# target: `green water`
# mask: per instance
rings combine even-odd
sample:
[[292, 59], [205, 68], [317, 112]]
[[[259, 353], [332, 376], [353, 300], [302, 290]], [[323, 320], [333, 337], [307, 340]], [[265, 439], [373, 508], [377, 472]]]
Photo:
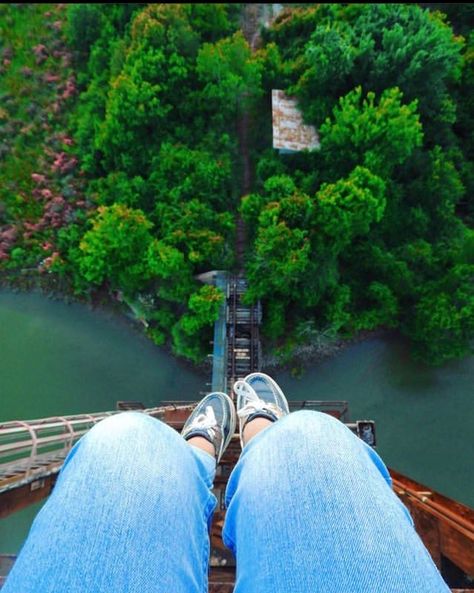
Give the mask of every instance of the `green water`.
[[372, 419], [376, 421], [377, 449], [388, 466], [448, 496], [474, 507], [474, 357], [451, 363], [437, 369], [413, 362], [408, 356], [408, 345], [402, 340], [373, 339], [348, 348], [336, 357], [309, 369], [298, 382], [285, 373], [280, 373], [275, 377], [285, 392], [293, 399], [340, 399], [349, 401], [351, 420]]
[[[18, 294], [0, 292], [0, 420], [58, 415], [114, 409], [116, 400], [137, 399], [151, 407], [163, 399], [196, 399], [206, 388], [207, 376], [192, 370], [152, 344], [130, 326], [128, 321], [104, 311], [93, 311], [82, 305], [69, 305], [34, 294]], [[400, 341], [374, 339], [345, 349], [339, 356], [310, 368], [301, 379], [293, 379], [286, 373], [277, 373], [276, 378], [291, 399], [345, 399], [349, 400], [352, 419], [371, 418], [377, 422], [378, 449], [388, 465], [454, 498], [474, 506], [474, 441], [472, 434], [474, 415], [474, 357], [450, 364], [440, 369], [431, 369], [414, 363], [408, 358], [406, 345]], [[0, 521], [0, 553], [14, 553], [18, 551], [41, 504], [37, 504]]]
[[[140, 400], [148, 407], [156, 405], [162, 399], [198, 399], [200, 391], [206, 391], [207, 375], [194, 371], [151, 343], [148, 339], [132, 328], [129, 321], [103, 311], [94, 311], [85, 306], [50, 300], [37, 294], [18, 294], [0, 291], [0, 420], [41, 418], [47, 416], [113, 410], [118, 400]], [[38, 504], [27, 508], [0, 521], [0, 553], [15, 553], [25, 538], [32, 520], [42, 504]]]

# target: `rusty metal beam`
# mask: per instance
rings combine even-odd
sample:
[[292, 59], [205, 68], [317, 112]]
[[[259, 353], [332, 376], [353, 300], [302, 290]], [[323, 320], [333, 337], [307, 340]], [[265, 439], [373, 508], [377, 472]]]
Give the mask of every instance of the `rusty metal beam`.
[[411, 513], [417, 532], [439, 568], [441, 567], [441, 556], [446, 557], [467, 575], [474, 575], [474, 510], [435, 491], [391, 469], [389, 469], [393, 482], [393, 489]]
[[0, 520], [11, 514], [38, 502], [49, 496], [56, 482], [58, 473], [54, 473], [45, 478], [40, 479], [11, 490], [2, 493], [0, 497]]

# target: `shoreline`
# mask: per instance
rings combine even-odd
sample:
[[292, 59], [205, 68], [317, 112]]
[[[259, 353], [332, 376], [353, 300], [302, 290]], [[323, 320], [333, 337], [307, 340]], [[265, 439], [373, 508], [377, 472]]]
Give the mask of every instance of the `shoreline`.
[[197, 365], [190, 361], [175, 354], [168, 342], [158, 347], [146, 333], [143, 322], [136, 318], [126, 303], [115, 300], [103, 290], [91, 294], [88, 298], [73, 294], [70, 284], [62, 279], [57, 277], [32, 274], [19, 272], [16, 278], [8, 277], [8, 272], [0, 273], [0, 289], [15, 293], [30, 294], [38, 294], [49, 300], [62, 302], [68, 305], [73, 304], [79, 304], [85, 306], [91, 311], [95, 311], [114, 317], [118, 322], [126, 324], [134, 333], [145, 339], [154, 347], [163, 351], [174, 358], [178, 363], [188, 369], [203, 375], [211, 373], [212, 367], [208, 359]]
[[389, 337], [395, 335], [395, 331], [384, 328], [378, 328], [373, 330], [364, 330], [349, 338], [335, 338], [333, 341], [323, 345], [312, 343], [297, 345], [287, 360], [281, 360], [282, 357], [271, 353], [263, 356], [262, 364], [262, 368], [270, 373], [284, 371], [288, 372], [295, 378], [301, 378], [310, 367], [337, 357], [349, 347], [372, 339]]
[[[212, 361], [208, 358], [197, 364], [175, 354], [168, 342], [159, 347], [147, 336], [143, 322], [135, 317], [127, 304], [113, 299], [105, 290], [98, 290], [87, 297], [73, 294], [69, 281], [56, 275], [50, 274], [40, 275], [36, 271], [24, 270], [22, 271], [4, 272], [0, 274], [0, 290], [8, 290], [15, 293], [34, 293], [39, 294], [48, 299], [62, 302], [66, 304], [78, 304], [85, 305], [90, 310], [111, 314], [139, 335], [174, 358], [187, 368], [201, 374], [210, 374], [212, 370]], [[270, 373], [274, 372], [287, 371], [297, 378], [303, 375], [309, 366], [317, 364], [337, 356], [350, 346], [374, 338], [385, 337], [393, 335], [394, 331], [383, 328], [372, 330], [362, 331], [350, 338], [336, 338], [323, 344], [319, 343], [298, 344], [290, 355], [283, 355], [273, 351], [262, 355], [262, 369]]]

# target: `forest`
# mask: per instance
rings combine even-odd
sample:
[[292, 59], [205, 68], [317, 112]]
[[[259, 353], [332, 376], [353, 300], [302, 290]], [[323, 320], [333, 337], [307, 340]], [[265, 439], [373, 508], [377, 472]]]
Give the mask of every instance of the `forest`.
[[[0, 270], [3, 282], [12, 282], [23, 274], [59, 280], [79, 299], [103, 298], [141, 304], [149, 337], [158, 345], [169, 344], [175, 353], [198, 363], [208, 354], [212, 327], [224, 296], [216, 287], [203, 284], [195, 277], [211, 270], [239, 270], [236, 252], [237, 217], [245, 222], [244, 272], [250, 284], [245, 299], [263, 302], [265, 346], [283, 354], [315, 339], [341, 340], [380, 328], [395, 330], [409, 338], [413, 357], [436, 365], [474, 352], [474, 62], [473, 5], [466, 4], [288, 4], [268, 27], [261, 27], [258, 43], [249, 42], [243, 30], [243, 4], [12, 4], [0, 6]], [[321, 146], [316, 150], [284, 155], [272, 148], [271, 89], [280, 89], [297, 98], [306, 123], [317, 128]], [[250, 191], [243, 191], [243, 159], [239, 123], [245, 115], [249, 122], [248, 147], [253, 165]]]

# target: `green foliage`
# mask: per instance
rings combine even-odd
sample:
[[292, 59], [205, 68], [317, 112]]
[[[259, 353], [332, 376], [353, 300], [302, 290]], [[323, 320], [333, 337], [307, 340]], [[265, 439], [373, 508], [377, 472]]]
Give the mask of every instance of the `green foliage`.
[[231, 168], [229, 156], [225, 154], [214, 157], [210, 152], [203, 150], [193, 150], [183, 145], [164, 143], [161, 147], [159, 153], [152, 159], [151, 174], [149, 178], [149, 186], [155, 201], [180, 205], [192, 199], [203, 201], [218, 209], [225, 209], [230, 205], [229, 200]]
[[146, 265], [147, 273], [149, 278], [155, 279], [155, 289], [158, 296], [165, 301], [180, 303], [185, 303], [189, 295], [194, 289], [194, 283], [192, 279], [191, 267], [185, 259], [184, 254], [174, 247], [154, 238], [149, 244], [146, 255]]
[[[297, 96], [306, 121], [319, 129], [321, 151], [280, 156], [263, 150], [256, 168], [258, 189], [243, 199], [240, 213], [251, 230], [246, 273], [251, 281], [247, 299], [262, 298], [269, 317], [265, 323], [266, 335], [275, 341], [285, 334], [285, 349], [302, 340], [319, 341], [322, 336], [352, 335], [355, 331], [396, 326], [412, 338], [417, 354], [435, 365], [468, 351], [473, 339], [469, 286], [474, 240], [466, 225], [471, 223], [473, 181], [472, 150], [472, 34], [467, 41], [456, 37], [443, 14], [422, 9], [416, 5], [321, 5], [287, 9], [263, 35], [266, 44], [259, 53], [265, 66], [264, 89], [282, 88]], [[458, 32], [462, 27], [461, 7], [451, 9]], [[461, 30], [467, 36], [469, 26]]]
[[367, 303], [368, 308], [357, 313], [349, 324], [356, 330], [370, 330], [380, 326], [393, 327], [397, 326], [398, 308], [398, 302], [396, 297], [388, 286], [379, 282], [373, 282], [366, 287], [364, 299]]
[[105, 17], [101, 5], [95, 4], [72, 4], [68, 9], [67, 34], [69, 43], [76, 51], [80, 53], [83, 60], [87, 59], [88, 55], [93, 44], [100, 38], [105, 22]]
[[102, 165], [107, 169], [118, 168], [132, 175], [147, 175], [152, 159], [158, 153], [163, 142], [177, 141], [188, 145], [207, 144], [217, 150], [231, 145], [228, 131], [230, 120], [235, 114], [229, 103], [228, 92], [232, 92], [234, 82], [238, 79], [239, 92], [254, 94], [253, 86], [259, 82], [255, 76], [256, 68], [250, 58], [250, 50], [245, 51], [245, 41], [238, 36], [216, 42], [215, 47], [223, 48], [228, 59], [225, 79], [229, 84], [223, 97], [211, 90], [214, 73], [206, 70], [206, 57], [215, 45], [205, 42], [224, 36], [232, 27], [227, 17], [226, 5], [196, 5], [154, 4], [139, 12], [133, 21], [130, 44], [126, 51], [122, 69], [110, 81], [110, 89], [105, 106], [105, 114], [96, 133], [95, 148], [99, 153]]
[[[270, 178], [265, 184], [264, 195], [251, 195], [243, 202], [242, 211], [249, 221], [256, 221], [256, 236], [253, 254], [246, 268], [250, 284], [246, 299], [251, 300], [262, 297], [267, 316], [264, 326], [264, 333], [273, 340], [282, 336], [288, 326], [288, 310], [297, 316], [292, 322], [296, 328], [300, 325], [296, 320], [307, 317], [318, 306], [332, 332], [359, 329], [352, 322], [353, 313], [348, 309], [350, 302], [350, 287], [338, 285], [340, 275], [339, 258], [356, 239], [368, 233], [372, 225], [381, 220], [385, 205], [384, 184], [382, 180], [363, 167], [357, 167], [347, 179], [342, 179], [334, 184], [324, 184], [313, 198], [299, 193], [291, 179], [283, 176]], [[378, 296], [375, 286], [374, 297]], [[298, 341], [304, 338], [299, 334]]]
[[461, 173], [463, 183], [466, 189], [465, 199], [461, 207], [463, 213], [472, 225], [474, 222], [474, 31], [471, 30], [468, 36], [464, 54], [464, 63], [462, 76], [459, 84], [457, 88], [457, 121], [454, 127], [456, 134], [459, 139], [460, 151], [462, 155], [459, 168]]
[[285, 315], [285, 301], [281, 300], [271, 300], [267, 302], [265, 309], [264, 324], [263, 330], [265, 335], [270, 339], [275, 340], [283, 335], [285, 331], [286, 322]]
[[337, 255], [353, 241], [356, 236], [368, 234], [372, 223], [381, 221], [385, 207], [384, 183], [380, 178], [372, 174], [368, 169], [361, 167], [356, 167], [347, 179], [342, 179], [333, 184], [323, 184], [316, 195], [317, 205], [315, 217], [315, 222], [318, 228], [318, 240], [321, 250]]
[[410, 196], [413, 204], [427, 217], [427, 221], [421, 225], [424, 230], [420, 235], [432, 241], [434, 241], [458, 235], [461, 224], [455, 213], [456, 206], [463, 196], [465, 192], [460, 176], [453, 162], [445, 152], [437, 145], [432, 151], [426, 153], [422, 174], [412, 182], [407, 184], [407, 192]]
[[109, 280], [114, 288], [120, 288], [126, 291], [131, 291], [143, 285], [146, 275], [145, 257], [152, 238], [150, 232], [152, 224], [140, 210], [133, 210], [119, 204], [115, 204], [109, 207], [102, 206], [98, 208], [97, 213], [92, 220], [92, 228], [86, 232], [80, 243], [80, 253], [78, 265], [81, 273], [89, 283], [101, 285], [105, 280]]
[[[79, 5], [68, 10], [68, 39], [75, 52], [83, 91], [75, 114], [76, 134], [83, 170], [88, 177], [87, 196], [98, 209], [91, 220], [92, 228], [83, 228], [81, 237], [64, 234], [65, 269], [75, 277], [76, 287], [93, 284], [120, 288], [134, 300], [140, 292], [155, 300], [156, 314], [147, 313], [150, 337], [160, 345], [172, 330], [176, 351], [195, 360], [202, 354], [202, 337], [190, 331], [190, 325], [203, 316], [195, 313], [183, 314], [183, 306], [193, 307], [196, 285], [192, 275], [214, 268], [227, 268], [233, 265], [234, 217], [231, 211], [236, 190], [232, 177], [237, 141], [234, 122], [238, 103], [246, 104], [260, 95], [260, 62], [254, 59], [242, 35], [234, 33], [238, 21], [235, 7], [224, 4], [156, 4], [134, 9], [132, 5], [89, 6]], [[217, 90], [212, 52], [222, 52], [222, 76], [225, 81]], [[158, 318], [158, 310], [167, 313]]]
[[205, 285], [196, 293], [191, 296], [189, 300], [188, 307], [191, 312], [187, 317], [182, 317], [187, 321], [183, 321], [183, 327], [187, 328], [187, 333], [196, 333], [196, 331], [205, 325], [211, 325], [217, 320], [220, 306], [226, 298], [221, 290], [211, 285]]
[[439, 13], [442, 18], [446, 15], [448, 21], [451, 25], [455, 33], [468, 37], [474, 26], [474, 6], [469, 3], [453, 3], [449, 4], [445, 3], [429, 3], [423, 5], [430, 9]]
[[[453, 104], [449, 97], [449, 84], [460, 76], [462, 40], [455, 37], [451, 29], [437, 13], [431, 13], [414, 4], [375, 4], [347, 5], [320, 5], [315, 9], [299, 13], [278, 27], [268, 38], [278, 43], [285, 58], [283, 72], [292, 69], [291, 78], [294, 83], [293, 89], [299, 97], [309, 120], [320, 125], [338, 99], [360, 83], [366, 92], [371, 91], [378, 94], [391, 87], [399, 87], [408, 101], [418, 100], [422, 122], [433, 130], [432, 123], [453, 124]], [[308, 31], [296, 40], [291, 31], [299, 26]]]
[[290, 229], [284, 221], [275, 223], [265, 220], [260, 227], [258, 236], [255, 243], [255, 255], [248, 268], [248, 277], [251, 284], [249, 291], [253, 298], [260, 298], [270, 293], [274, 295], [290, 295], [295, 292], [297, 287], [311, 271], [310, 252], [310, 245], [305, 231], [300, 229]]
[[100, 154], [98, 147], [97, 138], [104, 116], [110, 79], [118, 75], [124, 62], [130, 23], [137, 11], [142, 9], [143, 4], [68, 4], [67, 12], [66, 33], [70, 46], [74, 50], [75, 64], [78, 70], [78, 83], [84, 91], [79, 98], [77, 109], [72, 116], [75, 122], [76, 138], [80, 148], [84, 171], [92, 173], [101, 171]]
[[426, 286], [419, 301], [415, 306], [413, 320], [410, 324], [408, 331], [413, 340], [415, 356], [433, 364], [440, 364], [452, 358], [474, 352], [472, 345], [474, 334], [474, 265], [458, 264], [441, 281], [435, 282]]
[[396, 165], [403, 163], [422, 142], [422, 132], [418, 114], [416, 113], [417, 101], [402, 106], [402, 94], [398, 88], [387, 89], [382, 94], [378, 103], [375, 103], [375, 95], [372, 91], [367, 94], [367, 98], [362, 99], [362, 90], [360, 86], [339, 100], [339, 106], [334, 108], [332, 120], [328, 118], [321, 128], [321, 149], [329, 168], [335, 178], [346, 175], [355, 165], [361, 164], [380, 176], [388, 177]]
[[[177, 354], [188, 357], [196, 362], [200, 362], [204, 357], [208, 350], [208, 342], [210, 338], [210, 331], [218, 317], [220, 307], [226, 297], [217, 287], [206, 285], [190, 297], [188, 304], [189, 313], [185, 314], [172, 329], [173, 345], [173, 349]], [[202, 331], [205, 329], [209, 331]]]
[[189, 261], [200, 269], [206, 264], [213, 266], [229, 263], [230, 254], [226, 256], [227, 250], [224, 238], [231, 233], [234, 227], [233, 216], [229, 213], [217, 213], [204, 203], [193, 199], [180, 206], [168, 205], [164, 203], [157, 204], [156, 211], [157, 225], [161, 233], [169, 243], [178, 247], [186, 253]]
[[331, 334], [336, 335], [344, 329], [350, 326], [352, 317], [349, 308], [351, 301], [351, 290], [349, 286], [345, 284], [337, 284], [334, 288], [328, 295], [328, 298], [324, 312], [325, 319], [327, 319]]
[[235, 116], [239, 108], [245, 109], [249, 107], [251, 101], [261, 95], [261, 76], [262, 64], [252, 58], [252, 52], [242, 33], [238, 31], [230, 38], [221, 40], [214, 45], [204, 44], [199, 53], [197, 60], [197, 72], [201, 80], [205, 85], [202, 92], [202, 98], [215, 106], [228, 111], [228, 117]]
[[[171, 110], [171, 106], [158, 98], [161, 88], [159, 83], [153, 83], [143, 79], [140, 73], [137, 77], [121, 74], [114, 82], [106, 107], [106, 115], [102, 129], [97, 141], [97, 147], [103, 154], [103, 166], [107, 169], [118, 169], [134, 175], [147, 171], [147, 165], [150, 161], [156, 145], [153, 139], [154, 132], [166, 127], [167, 117]], [[139, 140], [144, 137], [149, 137], [151, 142], [144, 145]], [[164, 65], [157, 59], [155, 67], [158, 72]]]
[[154, 239], [151, 232], [153, 225], [140, 210], [132, 209], [118, 203], [110, 206], [99, 207], [91, 222], [91, 228], [84, 234], [74, 254], [80, 274], [89, 284], [101, 285], [107, 281], [113, 289], [120, 289], [132, 297], [138, 290], [154, 287], [155, 294], [165, 301], [185, 303], [194, 289], [194, 283], [192, 279], [191, 269], [182, 252], [161, 240]]
[[[62, 8], [30, 5], [1, 8], [2, 60], [0, 84], [0, 257], [2, 269], [32, 268], [71, 280], [76, 292], [85, 296], [97, 288], [121, 291], [128, 302], [144, 304], [149, 337], [160, 346], [171, 336], [175, 352], [198, 362], [204, 357], [223, 295], [212, 287], [197, 285], [196, 273], [234, 267], [235, 217], [240, 194], [243, 161], [239, 145], [247, 122], [250, 158], [256, 160], [254, 182], [239, 206], [246, 228], [247, 301], [264, 300], [264, 333], [285, 354], [303, 340], [318, 343], [380, 326], [397, 327], [411, 337], [416, 355], [436, 364], [468, 352], [473, 343], [474, 189], [473, 98], [474, 94], [472, 10], [461, 5], [431, 5], [371, 4], [331, 4], [287, 6], [269, 30], [262, 30], [263, 44], [254, 52], [239, 29], [242, 4], [150, 4], [67, 5], [62, 33], [53, 21]], [[271, 148], [270, 90], [279, 87], [298, 97], [306, 122], [317, 125], [322, 150], [282, 156]], [[65, 37], [74, 55], [72, 60], [62, 49]], [[41, 56], [42, 43], [52, 50]], [[70, 170], [60, 170], [69, 158]]]
[[147, 184], [141, 176], [129, 177], [123, 171], [111, 172], [105, 177], [91, 181], [88, 189], [90, 197], [95, 204], [108, 206], [116, 203], [125, 205], [132, 208], [140, 208], [147, 210], [147, 202], [146, 198], [147, 188]]

